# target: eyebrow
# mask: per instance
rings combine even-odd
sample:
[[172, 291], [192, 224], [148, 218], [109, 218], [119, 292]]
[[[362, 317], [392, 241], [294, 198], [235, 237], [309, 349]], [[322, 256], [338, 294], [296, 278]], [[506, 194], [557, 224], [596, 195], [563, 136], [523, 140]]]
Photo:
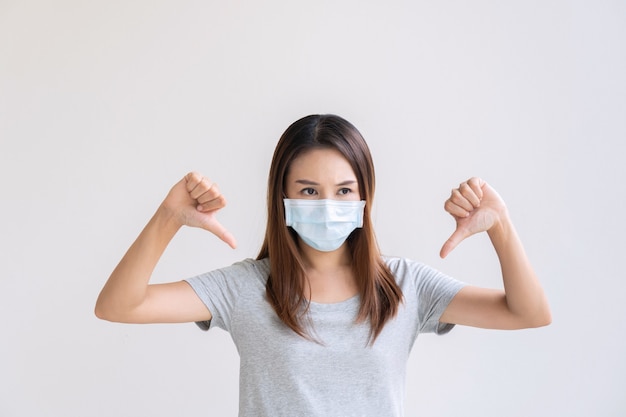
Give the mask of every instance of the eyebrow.
[[[320, 184], [310, 180], [302, 179], [300, 179], [295, 181], [296, 183], [306, 185], [313, 185], [317, 186], [320, 185]], [[355, 184], [358, 182], [355, 180], [346, 180], [335, 185], [340, 186], [342, 186]]]

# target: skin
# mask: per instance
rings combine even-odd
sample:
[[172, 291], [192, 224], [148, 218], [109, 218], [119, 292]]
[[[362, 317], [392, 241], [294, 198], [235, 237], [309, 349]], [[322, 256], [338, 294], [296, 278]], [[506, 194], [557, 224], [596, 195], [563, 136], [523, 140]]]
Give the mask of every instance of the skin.
[[[182, 226], [198, 227], [211, 232], [231, 247], [236, 248], [236, 240], [217, 220], [216, 213], [226, 205], [226, 200], [215, 183], [194, 172], [188, 174], [172, 188], [149, 222], [114, 270], [98, 297], [95, 312], [98, 317], [110, 321], [133, 323], [166, 323], [210, 320], [212, 315], [185, 281], [164, 284], [149, 284], [150, 277], [159, 259], [172, 238]], [[545, 295], [514, 228], [503, 200], [486, 182], [479, 178], [471, 178], [453, 190], [443, 208], [456, 219], [456, 229], [442, 247], [440, 254], [444, 258], [464, 239], [476, 233], [487, 232], [496, 251], [502, 269], [503, 289], [489, 289], [466, 285], [453, 299], [441, 317], [442, 322], [497, 329], [514, 329], [543, 326], [550, 323], [551, 315]], [[356, 177], [348, 162], [337, 150], [317, 149], [305, 153], [293, 161], [285, 185], [287, 198], [316, 199], [360, 200]], [[345, 244], [333, 252], [319, 252], [301, 241], [300, 246], [310, 284], [309, 298], [314, 302], [329, 303], [345, 300], [357, 294], [358, 290], [350, 266], [351, 258]]]
[[494, 247], [500, 263], [504, 287], [502, 290], [480, 288], [471, 286], [464, 288], [457, 294], [444, 312], [439, 321], [492, 329], [516, 329], [545, 326], [551, 323], [551, 315], [548, 303], [544, 292], [526, 254], [508, 213], [505, 203], [495, 190], [480, 178], [471, 178], [452, 191], [444, 206], [445, 210], [455, 218], [456, 230], [443, 245], [440, 255], [443, 259], [464, 239], [474, 234], [486, 231]]

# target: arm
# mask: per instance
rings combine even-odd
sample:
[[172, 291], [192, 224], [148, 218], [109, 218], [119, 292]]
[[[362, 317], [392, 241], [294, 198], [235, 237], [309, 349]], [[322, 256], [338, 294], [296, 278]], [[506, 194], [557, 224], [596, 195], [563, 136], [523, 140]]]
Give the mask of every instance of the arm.
[[216, 219], [216, 212], [227, 204], [215, 184], [196, 173], [190, 173], [174, 186], [149, 222], [129, 249], [111, 275], [99, 295], [95, 308], [95, 315], [104, 320], [132, 323], [180, 322], [211, 320], [211, 314], [189, 285], [184, 281], [165, 284], [149, 285], [149, 280], [156, 265], [168, 244], [180, 228], [184, 225], [203, 228], [213, 233], [234, 248], [236, 244], [234, 238]]
[[498, 257], [501, 267], [504, 286], [504, 290], [487, 289], [470, 286], [463, 288], [452, 300], [440, 319], [442, 322], [497, 329], [516, 329], [548, 325], [551, 321], [551, 315], [547, 299], [512, 223], [505, 205], [501, 198], [487, 183], [477, 178], [472, 178], [453, 191], [451, 197], [446, 201], [445, 208], [456, 220], [457, 226], [455, 231], [442, 248], [440, 256], [444, 257], [464, 239], [478, 232], [487, 231]]

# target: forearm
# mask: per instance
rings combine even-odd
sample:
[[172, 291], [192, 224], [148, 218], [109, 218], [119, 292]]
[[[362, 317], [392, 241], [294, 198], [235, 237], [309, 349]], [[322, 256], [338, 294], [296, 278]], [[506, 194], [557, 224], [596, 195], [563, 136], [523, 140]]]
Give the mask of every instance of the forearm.
[[511, 313], [527, 327], [535, 327], [549, 324], [551, 320], [551, 315], [546, 296], [537, 276], [534, 271], [515, 229], [508, 215], [504, 215], [488, 232], [490, 238], [495, 249], [500, 262], [505, 292], [507, 308]]
[[145, 300], [148, 284], [151, 276], [158, 261], [169, 243], [180, 227], [173, 217], [160, 207], [128, 250], [107, 281], [98, 298], [95, 311], [98, 317], [113, 320], [141, 304]]

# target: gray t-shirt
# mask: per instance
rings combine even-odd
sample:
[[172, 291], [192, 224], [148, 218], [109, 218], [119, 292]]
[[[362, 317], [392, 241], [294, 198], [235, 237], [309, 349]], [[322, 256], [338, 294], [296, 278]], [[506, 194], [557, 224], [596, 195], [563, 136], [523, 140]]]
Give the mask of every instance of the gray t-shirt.
[[370, 323], [355, 323], [361, 299], [357, 296], [339, 303], [325, 304], [311, 302], [309, 314], [319, 343], [304, 339], [282, 323], [266, 299], [265, 287], [269, 272], [269, 261], [249, 259], [187, 280], [214, 316], [210, 322], [197, 323], [201, 328], [220, 327], [230, 333], [240, 355], [240, 372], [239, 417], [256, 416], [279, 417], [310, 416], [329, 417], [402, 416], [404, 412], [405, 370], [408, 356], [419, 333], [434, 332], [440, 334], [450, 331], [453, 325], [439, 323], [439, 319], [449, 302], [464, 284], [420, 263], [400, 258], [384, 258], [404, 294], [404, 301], [400, 306], [397, 316], [387, 323], [373, 345], [368, 345]]

